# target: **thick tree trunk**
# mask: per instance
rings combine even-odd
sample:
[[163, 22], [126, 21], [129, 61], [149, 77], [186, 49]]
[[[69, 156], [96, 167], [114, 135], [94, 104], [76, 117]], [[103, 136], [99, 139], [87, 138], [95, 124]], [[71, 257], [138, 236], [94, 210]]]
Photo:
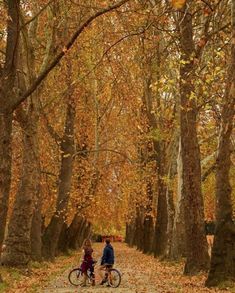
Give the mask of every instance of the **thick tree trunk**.
[[232, 16], [232, 27], [231, 50], [231, 57], [230, 66], [228, 70], [228, 82], [225, 97], [225, 101], [222, 109], [219, 141], [216, 165], [216, 227], [212, 252], [210, 271], [206, 283], [207, 286], [216, 286], [227, 281], [231, 281], [234, 285], [235, 277], [235, 225], [232, 219], [233, 213], [231, 197], [231, 187], [229, 177], [231, 162], [230, 156], [231, 154], [231, 134], [234, 126], [235, 102], [235, 24], [235, 0], [231, 0], [232, 10], [231, 8]]
[[131, 223], [129, 222], [130, 223], [126, 223], [126, 227], [125, 238], [125, 242], [129, 245], [130, 245], [131, 235], [131, 231], [132, 233], [131, 228]]
[[60, 253], [68, 253], [67, 245], [68, 241], [68, 237], [67, 233], [68, 231], [68, 227], [66, 223], [64, 221], [61, 231], [60, 236], [58, 242], [56, 254], [57, 257]]
[[[69, 227], [64, 223], [60, 237], [59, 243], [58, 246], [59, 251], [66, 253], [68, 252], [68, 249], [78, 249], [79, 247], [80, 238], [82, 237], [81, 232], [83, 230], [82, 227], [86, 224], [86, 220], [77, 214], [76, 213], [73, 219], [73, 220], [69, 226]], [[66, 231], [65, 228], [65, 227], [67, 227]]]
[[183, 184], [182, 171], [182, 160], [181, 143], [179, 143], [179, 149], [177, 162], [178, 184], [178, 197], [176, 207], [172, 233], [171, 238], [171, 245], [169, 255], [170, 259], [179, 260], [182, 256], [186, 256], [186, 241], [185, 228], [184, 207], [184, 194], [182, 188]]
[[136, 246], [138, 250], [142, 250], [143, 248], [143, 221], [142, 212], [141, 214], [142, 207], [137, 207], [135, 223], [136, 229], [135, 228], [134, 245]]
[[63, 224], [66, 220], [67, 216], [67, 210], [70, 193], [73, 165], [74, 143], [74, 130], [75, 112], [74, 103], [69, 102], [68, 104], [67, 111], [65, 127], [65, 132], [61, 142], [61, 166], [59, 178], [59, 187], [57, 200], [56, 207], [56, 211], [44, 233], [43, 238], [43, 255], [45, 259], [54, 260], [55, 255], [61, 231]]
[[[207, 270], [209, 265], [209, 258], [204, 226], [204, 210], [201, 186], [201, 177], [200, 154], [196, 128], [197, 130], [197, 116], [196, 103], [195, 99], [192, 95], [194, 90], [193, 82], [194, 76], [194, 67], [193, 58], [195, 51], [194, 47], [192, 21], [192, 15], [186, 6], [181, 11], [182, 18], [179, 20], [180, 26], [181, 62], [180, 69], [180, 132], [182, 151], [182, 174], [178, 174], [182, 177], [182, 191], [184, 195], [184, 211], [186, 238], [186, 248], [187, 258], [184, 271], [185, 274], [195, 274], [203, 270]], [[188, 4], [190, 6], [190, 0]]]
[[125, 240], [127, 244], [131, 247], [135, 246], [134, 245], [135, 229], [135, 225], [133, 219], [131, 222], [126, 224], [126, 238]]
[[[37, 107], [35, 104], [35, 113], [31, 118], [30, 113], [27, 115], [28, 122], [33, 128], [33, 138], [34, 144], [31, 146], [34, 153], [34, 162], [31, 163], [35, 166], [34, 175], [34, 181], [32, 182], [33, 186], [34, 194], [32, 194], [34, 208], [33, 209], [33, 216], [31, 226], [30, 239], [31, 237], [31, 259], [37, 261], [41, 261], [42, 255], [42, 220], [41, 209], [42, 205], [40, 180], [41, 178], [40, 155], [39, 143], [38, 136], [38, 111], [36, 108]], [[25, 129], [26, 133], [29, 130]]]
[[40, 193], [40, 186], [38, 186], [38, 195], [34, 204], [34, 209], [32, 222], [31, 229], [31, 256], [32, 260], [39, 261], [43, 260], [42, 259], [42, 224], [41, 205], [41, 201], [39, 191]]
[[143, 226], [144, 230], [143, 241], [143, 253], [151, 253], [152, 251], [153, 240], [154, 234], [154, 226], [153, 217], [150, 215], [146, 215], [144, 221]]
[[5, 1], [7, 9], [7, 37], [6, 44], [5, 63], [3, 68], [1, 68], [0, 75], [0, 245], [1, 247], [5, 233], [10, 187], [11, 181], [11, 144], [12, 122], [12, 105], [16, 93], [13, 91], [15, 82], [18, 52], [19, 30], [19, 8], [20, 6], [19, 1], [11, 0]]
[[155, 142], [155, 150], [157, 158], [156, 160], [157, 162], [157, 183], [158, 195], [157, 214], [155, 230], [155, 233], [154, 238], [155, 236], [154, 245], [155, 243], [154, 252], [154, 256], [157, 257], [163, 255], [165, 251], [167, 244], [167, 219], [168, 221], [167, 212], [167, 204], [166, 193], [167, 187], [165, 181], [164, 183], [164, 179], [165, 171], [163, 165], [165, 161], [164, 150], [162, 150], [162, 146], [157, 142], [156, 144]]
[[175, 214], [174, 195], [174, 188], [172, 182], [174, 178], [177, 173], [177, 166], [178, 168], [177, 159], [177, 155], [179, 152], [179, 134], [178, 129], [177, 129], [174, 134], [172, 141], [172, 142], [167, 153], [170, 158], [169, 162], [168, 181], [166, 194], [167, 206], [167, 217], [168, 215], [167, 224], [167, 244], [165, 248], [164, 257], [168, 259], [172, 258], [171, 257], [171, 251], [172, 243], [174, 240], [173, 236]]
[[151, 253], [153, 241], [154, 231], [154, 225], [152, 213], [153, 196], [153, 192], [152, 183], [150, 180], [147, 184], [147, 192], [146, 190], [147, 195], [147, 199], [148, 201], [145, 210], [143, 226], [143, 252], [146, 253]]
[[2, 261], [5, 265], [14, 266], [23, 266], [27, 264], [31, 258], [31, 228], [34, 206], [35, 195], [38, 191], [39, 177], [40, 172], [38, 164], [39, 160], [39, 154], [37, 151], [38, 144], [35, 126], [35, 124], [29, 119], [30, 124], [27, 123], [27, 127], [25, 128], [23, 142], [23, 157], [22, 174], [13, 209], [8, 229], [8, 234], [5, 242], [6, 244], [6, 249], [3, 254]]
[[12, 114], [8, 112], [4, 113], [0, 113], [0, 246], [1, 248], [4, 238], [5, 231], [7, 216], [8, 208], [9, 196], [11, 181], [11, 167], [12, 155], [11, 148], [12, 118]]
[[81, 248], [84, 241], [84, 239], [89, 238], [90, 233], [91, 225], [87, 220], [84, 220], [83, 225], [82, 225], [80, 230], [79, 231], [79, 237], [77, 238], [76, 249], [77, 249]]
[[[167, 188], [163, 178], [166, 176], [165, 170], [164, 166], [166, 162], [165, 151], [165, 146], [164, 141], [153, 139], [152, 142], [153, 144], [154, 154], [157, 166], [157, 193], [158, 195], [157, 212], [155, 229], [152, 244], [152, 249], [151, 249], [154, 253], [155, 257], [163, 254], [166, 249], [167, 241], [167, 203], [166, 194]], [[154, 130], [161, 129], [162, 125], [159, 118], [161, 114], [157, 115], [154, 112], [160, 111], [160, 96], [155, 97], [153, 96], [157, 94], [152, 92], [151, 85], [152, 83], [160, 80], [161, 74], [160, 69], [161, 61], [160, 42], [156, 46], [156, 52], [153, 60], [149, 59], [145, 56], [146, 60], [146, 75], [144, 75], [144, 80], [143, 84], [144, 88], [144, 92], [142, 100], [145, 107], [143, 113], [147, 119], [148, 123], [149, 130]], [[152, 105], [157, 103], [157, 107]]]
[[75, 249], [79, 249], [82, 245], [84, 240], [84, 238], [87, 222], [85, 218], [82, 222], [81, 226], [79, 227], [78, 234], [79, 237], [76, 237], [76, 242], [74, 242], [74, 247]]
[[81, 217], [80, 217], [76, 214], [71, 224], [68, 229], [68, 247], [71, 249], [78, 249], [79, 238], [82, 236], [80, 235], [83, 225], [85, 225], [85, 219]]
[[164, 183], [162, 181], [160, 184], [161, 178], [158, 182], [158, 199], [157, 212], [157, 216], [155, 230], [155, 239], [154, 256], [157, 257], [163, 255], [167, 244], [167, 210], [166, 191], [166, 187]]

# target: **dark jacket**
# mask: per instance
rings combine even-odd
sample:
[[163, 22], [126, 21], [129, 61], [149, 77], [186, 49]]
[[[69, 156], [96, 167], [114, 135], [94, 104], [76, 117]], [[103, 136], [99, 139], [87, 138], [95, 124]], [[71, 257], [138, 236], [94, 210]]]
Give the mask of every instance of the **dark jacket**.
[[101, 265], [106, 264], [114, 264], [114, 252], [113, 248], [111, 244], [107, 244], [103, 251], [103, 255], [101, 261]]

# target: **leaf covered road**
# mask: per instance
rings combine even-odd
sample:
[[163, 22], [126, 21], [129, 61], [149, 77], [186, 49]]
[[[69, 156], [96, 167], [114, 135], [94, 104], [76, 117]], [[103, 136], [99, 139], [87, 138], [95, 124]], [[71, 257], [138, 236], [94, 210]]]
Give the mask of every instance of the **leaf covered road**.
[[[186, 277], [182, 275], [183, 265], [182, 263], [175, 263], [161, 262], [151, 256], [144, 255], [140, 252], [130, 248], [124, 244], [118, 243], [113, 244], [115, 250], [116, 258], [116, 262], [115, 266], [122, 274], [122, 282], [119, 288], [114, 289], [98, 285], [94, 287], [89, 287], [83, 288], [70, 285], [67, 278], [69, 270], [67, 271], [55, 279], [49, 284], [43, 288], [39, 289], [39, 293], [70, 293], [74, 292], [93, 293], [165, 293], [163, 292], [171, 293], [204, 292], [229, 292], [217, 289], [209, 289], [204, 287], [205, 275], [201, 275], [196, 277]], [[102, 254], [103, 244], [94, 244], [95, 258], [98, 260]], [[71, 264], [72, 269], [77, 264]], [[97, 283], [100, 281], [96, 275]]]

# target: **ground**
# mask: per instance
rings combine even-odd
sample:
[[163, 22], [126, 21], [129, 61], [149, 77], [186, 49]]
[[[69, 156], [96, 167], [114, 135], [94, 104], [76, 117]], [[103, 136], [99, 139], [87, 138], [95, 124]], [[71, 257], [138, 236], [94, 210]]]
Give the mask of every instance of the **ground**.
[[[56, 278], [43, 288], [38, 289], [36, 292], [45, 293], [70, 293], [74, 292], [95, 293], [163, 293], [165, 292], [170, 293], [205, 292], [235, 292], [230, 290], [208, 289], [204, 287], [205, 275], [201, 275], [196, 277], [186, 277], [182, 275], [183, 263], [175, 263], [161, 262], [151, 256], [145, 255], [140, 252], [128, 247], [124, 244], [118, 243], [114, 243], [113, 245], [115, 249], [116, 257], [116, 262], [115, 267], [121, 271], [122, 275], [122, 282], [119, 288], [114, 289], [96, 285], [95, 287], [79, 288], [70, 285], [67, 278], [69, 269], [65, 271], [62, 275], [57, 276]], [[100, 258], [104, 244], [95, 244], [94, 247], [96, 259]], [[71, 264], [70, 270], [74, 266], [76, 266], [76, 263]], [[100, 281], [96, 275], [97, 283]]]
[[[113, 243], [116, 256], [116, 260], [115, 267], [120, 270], [122, 277], [122, 281], [120, 287], [115, 289], [98, 285], [100, 281], [96, 273], [96, 287], [91, 287], [83, 288], [70, 285], [68, 279], [69, 271], [80, 264], [81, 260], [81, 251], [74, 252], [69, 256], [63, 256], [57, 257], [54, 263], [45, 262], [41, 263], [33, 263], [29, 269], [20, 270], [1, 267], [1, 274], [5, 282], [0, 284], [0, 293], [80, 293], [169, 293], [191, 293], [198, 292], [202, 293], [207, 292], [235, 292], [235, 288], [231, 289], [225, 288], [224, 290], [218, 289], [211, 289], [205, 288], [204, 283], [206, 278], [205, 274], [194, 277], [187, 277], [182, 275], [183, 267], [183, 262], [177, 263], [161, 262], [157, 259], [151, 256], [145, 255], [133, 248], [129, 248], [125, 243]], [[100, 243], [94, 244], [95, 257], [98, 261], [101, 256], [104, 244]]]

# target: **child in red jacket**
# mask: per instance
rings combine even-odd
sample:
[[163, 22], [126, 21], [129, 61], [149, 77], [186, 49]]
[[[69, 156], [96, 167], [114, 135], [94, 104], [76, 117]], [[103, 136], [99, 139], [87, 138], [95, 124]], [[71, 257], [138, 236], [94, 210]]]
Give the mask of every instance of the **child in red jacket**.
[[84, 280], [82, 286], [86, 286], [87, 276], [87, 270], [90, 269], [92, 276], [92, 285], [96, 285], [95, 284], [94, 267], [93, 266], [94, 260], [93, 262], [92, 253], [93, 253], [92, 244], [90, 239], [86, 239], [84, 242], [83, 247], [84, 254], [83, 261], [81, 266], [82, 272], [84, 275]]

